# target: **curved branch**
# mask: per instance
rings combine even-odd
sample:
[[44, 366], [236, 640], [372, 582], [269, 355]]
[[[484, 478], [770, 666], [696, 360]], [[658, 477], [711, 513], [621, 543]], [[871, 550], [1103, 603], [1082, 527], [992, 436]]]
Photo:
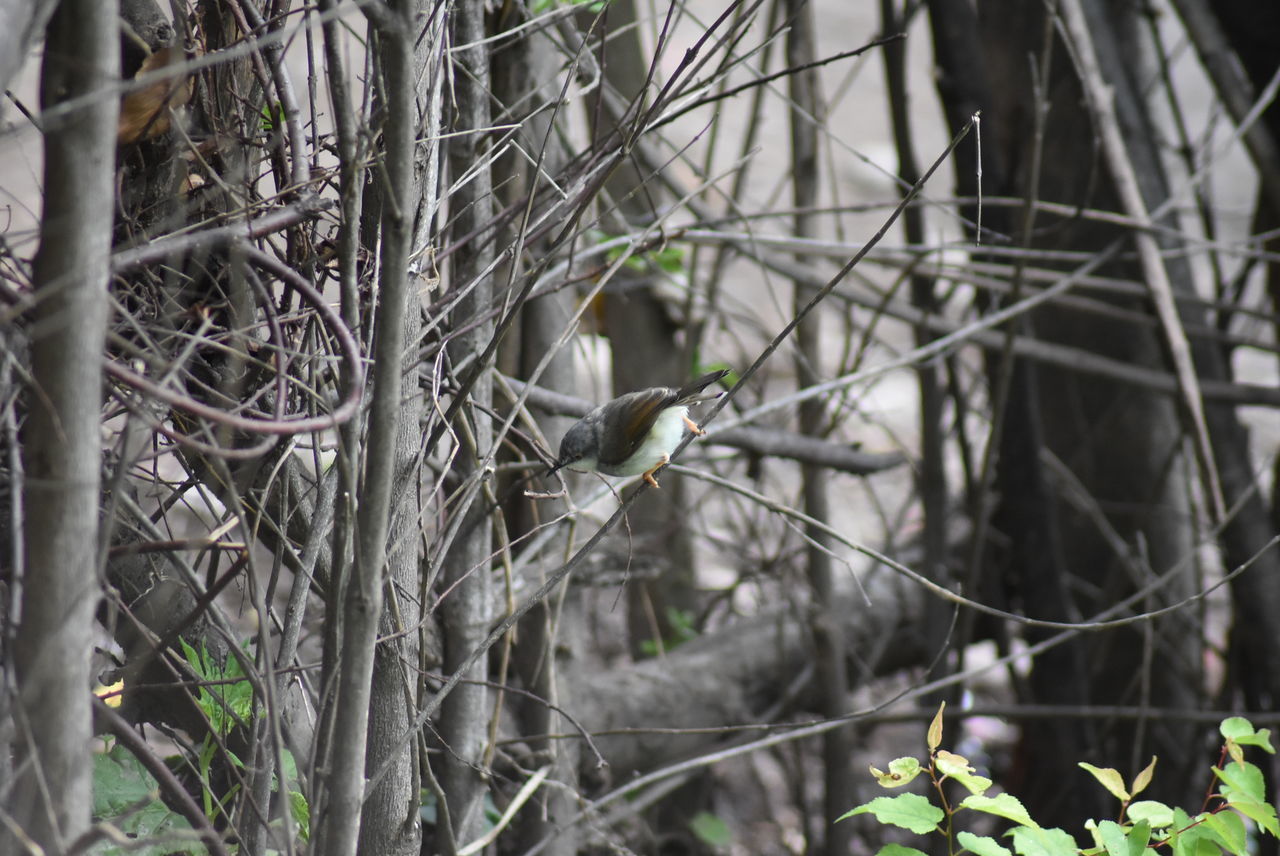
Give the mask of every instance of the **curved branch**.
[[[320, 293], [303, 277], [287, 265], [258, 248], [246, 244], [239, 248], [249, 262], [265, 270], [294, 290], [320, 317], [322, 323], [338, 342], [343, 358], [350, 370], [341, 374], [346, 383], [341, 402], [327, 415], [290, 418], [257, 419], [226, 412], [154, 382], [121, 363], [107, 360], [104, 368], [108, 375], [168, 405], [205, 420], [247, 433], [274, 435], [290, 435], [328, 429], [344, 423], [353, 416], [360, 404], [363, 387], [363, 367], [359, 347], [349, 329]], [[229, 451], [205, 446], [205, 452], [227, 456]], [[241, 236], [222, 231], [218, 239], [229, 241]], [[180, 435], [170, 434], [178, 442], [189, 440]], [[283, 363], [276, 370], [282, 374], [286, 368]]]

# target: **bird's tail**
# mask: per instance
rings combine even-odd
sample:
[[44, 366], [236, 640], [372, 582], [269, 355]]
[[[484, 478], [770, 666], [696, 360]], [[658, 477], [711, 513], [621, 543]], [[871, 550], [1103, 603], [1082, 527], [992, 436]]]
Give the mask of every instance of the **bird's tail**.
[[703, 393], [704, 389], [720, 380], [730, 373], [730, 369], [724, 369], [706, 374], [679, 389], [678, 400], [683, 403], [693, 403], [717, 398], [723, 393], [719, 390], [709, 393]]

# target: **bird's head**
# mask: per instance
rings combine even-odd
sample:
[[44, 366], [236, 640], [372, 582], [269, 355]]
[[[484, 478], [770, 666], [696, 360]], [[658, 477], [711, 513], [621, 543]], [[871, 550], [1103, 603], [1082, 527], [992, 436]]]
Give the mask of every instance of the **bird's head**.
[[588, 471], [594, 470], [599, 450], [598, 426], [595, 421], [584, 419], [572, 426], [562, 438], [557, 459], [550, 469], [549, 475], [565, 467]]

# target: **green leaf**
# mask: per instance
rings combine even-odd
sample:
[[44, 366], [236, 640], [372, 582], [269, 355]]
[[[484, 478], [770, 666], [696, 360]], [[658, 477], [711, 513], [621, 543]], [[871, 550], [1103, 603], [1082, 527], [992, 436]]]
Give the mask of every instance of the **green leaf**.
[[1191, 827], [1192, 821], [1183, 809], [1176, 807], [1172, 807], [1173, 821], [1168, 830], [1168, 842], [1173, 853], [1178, 853], [1180, 849], [1189, 846], [1189, 842], [1181, 842], [1181, 839]]
[[991, 837], [981, 836], [965, 831], [959, 831], [956, 837], [959, 844], [964, 848], [980, 856], [1012, 856], [1011, 851], [1004, 847]]
[[263, 105], [260, 110], [259, 116], [261, 129], [265, 132], [271, 132], [284, 123], [284, 110], [283, 105], [276, 104], [274, 105]]
[[1135, 777], [1130, 789], [1131, 795], [1136, 796], [1147, 788], [1152, 780], [1157, 761], [1157, 757], [1153, 756], [1149, 764]]
[[1139, 856], [1131, 852], [1128, 840], [1124, 828], [1114, 821], [1105, 820], [1097, 824], [1098, 838], [1109, 856]]
[[141, 802], [159, 799], [158, 783], [127, 749], [116, 743], [107, 753], [93, 755], [93, 801], [92, 810], [94, 817], [106, 818], [120, 814]]
[[1226, 850], [1239, 856], [1247, 856], [1247, 838], [1244, 824], [1240, 817], [1232, 811], [1225, 810], [1212, 813], [1205, 817], [1204, 825], [1220, 839], [1218, 843]]
[[1127, 828], [1111, 820], [1105, 820], [1094, 825], [1095, 837], [1109, 856], [1143, 856], [1151, 837], [1151, 826], [1144, 821]]
[[943, 715], [945, 710], [946, 702], [942, 701], [927, 731], [927, 744], [930, 751], [936, 750], [941, 743], [943, 730]]
[[1171, 849], [1174, 856], [1221, 856], [1222, 850], [1217, 838], [1210, 830], [1200, 824], [1183, 830], [1169, 839], [1172, 843]]
[[1011, 830], [1015, 851], [1022, 856], [1077, 856], [1078, 848], [1073, 838], [1063, 830], [1055, 828], [1046, 829], [1028, 826], [1019, 826]]
[[1231, 744], [1259, 746], [1272, 755], [1276, 752], [1269, 739], [1269, 729], [1255, 730], [1252, 724], [1246, 719], [1242, 717], [1231, 717], [1224, 720], [1220, 725], [1220, 734]]
[[308, 799], [301, 792], [289, 789], [288, 793], [292, 815], [300, 836], [305, 841], [310, 841], [310, 816]]
[[1128, 807], [1126, 815], [1130, 820], [1139, 821], [1146, 821], [1151, 827], [1159, 829], [1167, 827], [1173, 824], [1175, 815], [1172, 809], [1164, 803], [1150, 800], [1140, 800], [1133, 803]]
[[1276, 809], [1270, 804], [1263, 801], [1241, 801], [1231, 800], [1230, 804], [1233, 808], [1253, 820], [1263, 831], [1280, 838], [1280, 824], [1277, 820]]
[[1144, 821], [1138, 821], [1127, 833], [1127, 839], [1131, 856], [1143, 856], [1151, 839], [1151, 825]]
[[292, 752], [287, 749], [283, 749], [281, 753], [284, 776], [286, 783], [296, 782], [298, 779], [298, 773], [296, 760]]
[[1039, 828], [1038, 824], [1030, 817], [1025, 808], [1017, 798], [1009, 794], [1000, 794], [993, 798], [977, 795], [972, 795], [966, 798], [960, 803], [960, 807], [974, 810], [1006, 818], [1024, 826], [1035, 828]]
[[931, 804], [926, 798], [916, 794], [906, 793], [893, 797], [878, 797], [842, 815], [837, 821], [859, 814], [870, 813], [880, 822], [909, 830], [918, 834], [926, 834], [935, 830], [944, 817], [942, 810]]
[[1249, 737], [1256, 733], [1252, 723], [1244, 717], [1234, 716], [1222, 720], [1219, 727], [1220, 734], [1227, 740], [1238, 740], [1243, 737]]
[[689, 821], [689, 827], [696, 837], [704, 843], [712, 847], [726, 847], [732, 843], [732, 836], [729, 828], [725, 822], [715, 815], [701, 810]]
[[659, 268], [668, 274], [682, 273], [685, 265], [685, 251], [681, 248], [668, 245], [660, 250], [655, 254], [654, 259]]
[[1244, 761], [1227, 765], [1225, 769], [1213, 768], [1213, 772], [1221, 781], [1219, 791], [1230, 806], [1251, 819], [1264, 831], [1280, 837], [1280, 828], [1274, 807], [1266, 799], [1264, 774], [1254, 765]]
[[923, 851], [903, 845], [894, 843], [883, 845], [875, 856], [928, 856]]
[[[188, 821], [172, 811], [158, 798], [159, 790], [155, 779], [129, 751], [117, 744], [104, 754], [93, 755], [93, 816], [95, 820], [109, 822], [127, 836], [139, 840], [126, 848], [111, 842], [100, 842], [88, 851], [95, 856], [123, 856], [127, 853], [145, 856], [163, 856], [176, 851], [202, 856], [208, 852], [198, 841]], [[162, 844], [151, 845], [144, 843], [145, 839], [166, 836], [170, 839]], [[174, 837], [185, 834], [191, 838], [175, 847]]]
[[678, 646], [695, 638], [699, 635], [696, 625], [696, 616], [693, 612], [669, 606], [666, 611], [668, 635], [660, 641], [653, 639], [646, 639], [641, 641], [641, 652], [648, 657], [656, 657], [662, 652], [671, 650]]
[[[607, 4], [608, 0], [562, 0], [563, 5], [568, 7], [577, 6], [583, 7], [592, 14], [599, 14]], [[557, 5], [555, 0], [537, 0], [531, 6], [530, 11], [536, 14], [548, 11]]]
[[1248, 762], [1228, 764], [1225, 769], [1214, 767], [1212, 772], [1223, 782], [1218, 789], [1222, 795], [1229, 798], [1233, 795], [1250, 797], [1256, 800], [1265, 800], [1265, 782], [1263, 774], [1259, 768]]
[[178, 640], [183, 651], [186, 661], [198, 678], [202, 679], [206, 679], [203, 669], [203, 659], [195, 649], [184, 639], [180, 637]]
[[216, 733], [226, 736], [238, 721], [246, 722], [251, 719], [253, 711], [253, 687], [245, 678], [245, 674], [238, 659], [229, 655], [225, 665], [219, 664], [203, 645], [198, 653], [187, 641], [179, 639], [188, 665], [200, 681], [208, 682], [209, 686], [200, 686], [196, 701], [198, 705], [208, 718]]
[[[1178, 856], [1223, 856], [1223, 850], [1230, 850], [1227, 840], [1208, 823], [1209, 814], [1201, 813], [1192, 817], [1180, 808], [1174, 807], [1174, 822], [1168, 832], [1168, 840], [1171, 846], [1171, 851]], [[1235, 822], [1239, 825], [1239, 818], [1232, 815]]]
[[935, 755], [938, 770], [945, 776], [951, 776], [965, 772], [972, 772], [974, 769], [965, 757], [947, 750], [938, 750]]
[[483, 809], [485, 821], [485, 832], [487, 832], [495, 826], [502, 817], [502, 812], [497, 806], [491, 790], [484, 791], [483, 805]]
[[887, 773], [873, 766], [869, 770], [880, 785], [886, 788], [894, 788], [903, 786], [909, 783], [920, 774], [923, 769], [918, 759], [911, 757], [903, 757], [892, 760], [889, 764]]
[[973, 768], [964, 757], [946, 750], [937, 750], [935, 757], [938, 770], [943, 773], [944, 777], [948, 777], [960, 783], [973, 794], [980, 795], [992, 786], [992, 780], [976, 774]]
[[[656, 268], [668, 274], [680, 274], [684, 272], [686, 252], [683, 248], [666, 244], [658, 248], [638, 248], [629, 242], [625, 245], [612, 248], [605, 253], [605, 262], [612, 264], [625, 255], [622, 266], [640, 273], [647, 273]], [[599, 244], [611, 241], [621, 236], [607, 234], [598, 230], [591, 230], [590, 234]], [[569, 0], [569, 5], [593, 5], [592, 0]]]
[[1122, 802], [1128, 801], [1131, 797], [1129, 793], [1125, 788], [1121, 774], [1113, 768], [1099, 768], [1085, 762], [1079, 762], [1079, 766], [1089, 772], [1114, 796]]

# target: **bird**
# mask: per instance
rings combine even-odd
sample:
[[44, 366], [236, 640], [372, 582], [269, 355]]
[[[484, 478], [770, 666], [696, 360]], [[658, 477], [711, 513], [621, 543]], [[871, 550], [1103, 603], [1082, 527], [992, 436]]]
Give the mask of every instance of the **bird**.
[[720, 392], [705, 393], [705, 389], [730, 373], [725, 369], [706, 374], [681, 388], [654, 387], [625, 394], [595, 408], [571, 427], [562, 438], [558, 456], [547, 474], [552, 474], [565, 467], [584, 472], [597, 472], [610, 476], [642, 475], [645, 482], [659, 489], [655, 473], [670, 462], [670, 455], [680, 443], [686, 428], [696, 435], [705, 434], [688, 416], [689, 406], [719, 397]]

